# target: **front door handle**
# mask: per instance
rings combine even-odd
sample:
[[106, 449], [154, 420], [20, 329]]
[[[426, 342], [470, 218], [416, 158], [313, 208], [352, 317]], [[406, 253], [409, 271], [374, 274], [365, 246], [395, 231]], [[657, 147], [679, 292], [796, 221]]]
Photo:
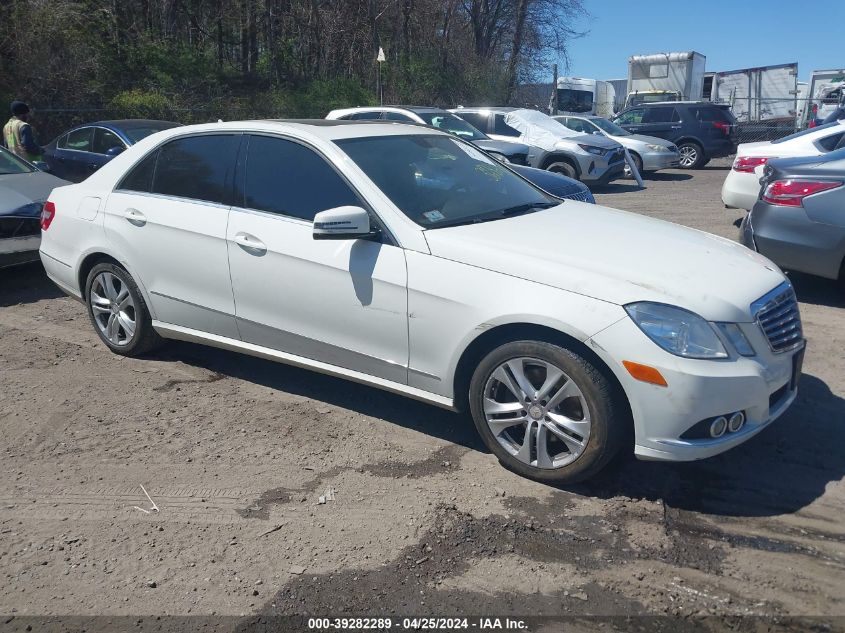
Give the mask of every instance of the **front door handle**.
[[128, 208], [124, 213], [124, 217], [132, 224], [140, 227], [146, 225], [146, 218], [143, 213], [133, 208]]
[[234, 235], [233, 241], [248, 253], [255, 255], [263, 255], [267, 250], [266, 245], [260, 240], [251, 234], [240, 232]]

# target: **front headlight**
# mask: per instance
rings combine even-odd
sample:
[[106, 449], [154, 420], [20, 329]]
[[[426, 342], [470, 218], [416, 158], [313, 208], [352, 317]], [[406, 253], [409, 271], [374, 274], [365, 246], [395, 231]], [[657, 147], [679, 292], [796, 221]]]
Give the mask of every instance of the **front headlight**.
[[671, 353], [685, 358], [704, 359], [726, 358], [728, 354], [712, 325], [701, 317], [684, 309], [664, 304], [645, 302], [639, 302], [626, 305], [626, 311], [639, 328], [654, 342], [663, 349]]
[[662, 145], [652, 144], [647, 144], [647, 148], [652, 151], [657, 152], [668, 152], [670, 151], [668, 147]]
[[602, 148], [588, 145], [584, 144], [579, 144], [579, 147], [583, 150], [589, 153], [600, 156], [604, 154], [605, 150]]
[[726, 338], [740, 355], [748, 357], [756, 355], [754, 349], [744, 334], [738, 324], [734, 323], [717, 323], [716, 325]]

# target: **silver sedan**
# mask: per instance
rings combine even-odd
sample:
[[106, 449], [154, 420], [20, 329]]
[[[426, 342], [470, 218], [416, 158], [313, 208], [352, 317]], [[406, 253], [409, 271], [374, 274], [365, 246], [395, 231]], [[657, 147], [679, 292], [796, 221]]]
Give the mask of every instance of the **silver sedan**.
[[564, 115], [552, 117], [572, 130], [581, 133], [603, 135], [619, 143], [628, 150], [640, 173], [680, 167], [680, 156], [677, 146], [667, 140], [650, 136], [632, 134], [603, 117], [574, 115]]

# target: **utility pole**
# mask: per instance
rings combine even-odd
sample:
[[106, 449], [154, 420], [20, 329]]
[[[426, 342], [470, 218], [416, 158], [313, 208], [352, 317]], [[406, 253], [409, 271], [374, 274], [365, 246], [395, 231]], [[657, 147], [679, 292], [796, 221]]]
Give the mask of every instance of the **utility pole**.
[[553, 79], [551, 92], [549, 104], [549, 112], [550, 116], [554, 116], [558, 114], [557, 86], [558, 80], [558, 68], [557, 64], [553, 64]]
[[376, 61], [378, 70], [377, 77], [377, 88], [380, 105], [384, 105], [383, 94], [383, 89], [381, 75], [381, 65], [386, 61], [386, 57], [382, 47], [379, 48]]

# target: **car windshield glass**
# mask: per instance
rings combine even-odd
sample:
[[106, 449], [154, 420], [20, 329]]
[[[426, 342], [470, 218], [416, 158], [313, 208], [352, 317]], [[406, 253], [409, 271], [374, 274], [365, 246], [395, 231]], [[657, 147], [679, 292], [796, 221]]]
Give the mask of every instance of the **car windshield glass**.
[[614, 136], [626, 136], [631, 135], [631, 133], [608, 120], [603, 118], [593, 118], [588, 120], [608, 134]]
[[799, 138], [805, 135], [815, 133], [821, 130], [829, 129], [835, 126], [842, 125], [836, 121], [831, 123], [800, 131], [773, 141], [771, 142], [774, 144], [778, 144], [797, 138]]
[[0, 147], [0, 175], [5, 175], [27, 173], [35, 171], [33, 167], [26, 163], [10, 152]]
[[572, 112], [576, 113], [591, 112], [593, 105], [593, 92], [584, 90], [564, 89], [557, 89], [558, 103], [558, 109], [565, 112]]
[[468, 141], [483, 140], [488, 137], [469, 123], [462, 119], [449, 113], [425, 112], [416, 113], [429, 125], [433, 127], [453, 134]]
[[153, 125], [134, 127], [128, 128], [124, 130], [124, 134], [133, 144], [138, 142], [146, 137], [163, 130], [169, 129], [177, 126], [177, 124], [169, 123], [163, 123], [160, 125]]
[[471, 145], [446, 136], [410, 135], [387, 136], [344, 139], [334, 141], [391, 200], [401, 211], [420, 226], [434, 228], [494, 220], [511, 215], [539, 210], [559, 203]]

